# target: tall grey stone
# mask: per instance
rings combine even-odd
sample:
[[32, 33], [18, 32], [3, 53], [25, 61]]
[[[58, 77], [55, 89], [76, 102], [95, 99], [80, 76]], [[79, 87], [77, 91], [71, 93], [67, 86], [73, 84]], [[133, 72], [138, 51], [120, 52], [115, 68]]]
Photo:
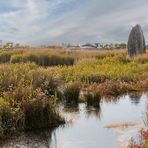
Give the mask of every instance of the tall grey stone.
[[135, 25], [137, 26], [133, 27], [130, 33], [128, 40], [127, 49], [128, 47], [128, 55], [132, 57], [133, 56], [134, 56], [145, 53], [146, 51], [145, 39], [143, 33], [143, 32], [140, 25]]

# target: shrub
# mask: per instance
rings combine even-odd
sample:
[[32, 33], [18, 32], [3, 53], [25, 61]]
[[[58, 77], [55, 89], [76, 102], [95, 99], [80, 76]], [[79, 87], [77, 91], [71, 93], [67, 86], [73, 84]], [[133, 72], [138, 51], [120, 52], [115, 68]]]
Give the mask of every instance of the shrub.
[[66, 102], [66, 103], [71, 104], [77, 104], [79, 102], [80, 88], [80, 83], [76, 82], [75, 83], [71, 83], [67, 84], [67, 85], [64, 91], [63, 96], [64, 94], [64, 98]]
[[84, 97], [86, 97], [86, 101], [88, 106], [91, 106], [98, 107], [100, 103], [101, 97], [100, 95], [96, 94], [89, 93]]
[[97, 87], [90, 87], [84, 95], [84, 98], [87, 104], [87, 106], [100, 107], [101, 96], [99, 90], [98, 91]]
[[11, 50], [12, 51], [6, 50], [1, 50], [0, 53], [0, 63], [9, 63], [12, 55], [15, 55], [25, 52], [21, 50], [13, 50], [15, 51]]
[[58, 92], [58, 83], [61, 83], [56, 79], [49, 73], [48, 72], [46, 69], [40, 69], [40, 68], [36, 70], [32, 70], [30, 73], [32, 76], [32, 84], [33, 88], [41, 88], [44, 93], [49, 96], [54, 95]]
[[0, 138], [1, 138], [5, 135], [11, 134], [14, 124], [11, 111], [10, 107], [8, 103], [9, 102], [7, 102], [2, 98], [0, 98]]
[[59, 116], [55, 109], [56, 107], [56, 96], [55, 96], [57, 89], [57, 84], [56, 79], [55, 79], [50, 75], [46, 69], [41, 69], [39, 68], [37, 69], [36, 65], [32, 64], [21, 64], [11, 65], [5, 64], [7, 65], [0, 65], [0, 75], [1, 79], [0, 84], [1, 93], [0, 95], [4, 98], [0, 100], [2, 107], [0, 105], [0, 132], [2, 136], [7, 135], [11, 133], [12, 129], [18, 130], [22, 130], [26, 129], [29, 130], [41, 128], [46, 127], [56, 126], [62, 123], [63, 123], [63, 119]]
[[[25, 120], [25, 125], [24, 125], [26, 130], [38, 129], [42, 128], [53, 127], [57, 126], [62, 123], [64, 123], [64, 121], [55, 111], [55, 110], [52, 105], [54, 104], [50, 102], [52, 101], [48, 99], [43, 98], [45, 99], [35, 99], [30, 101], [23, 104]], [[54, 100], [54, 97], [49, 98], [52, 99]]]
[[10, 61], [11, 55], [12, 53], [5, 51], [1, 52], [0, 53], [0, 63], [5, 63]]

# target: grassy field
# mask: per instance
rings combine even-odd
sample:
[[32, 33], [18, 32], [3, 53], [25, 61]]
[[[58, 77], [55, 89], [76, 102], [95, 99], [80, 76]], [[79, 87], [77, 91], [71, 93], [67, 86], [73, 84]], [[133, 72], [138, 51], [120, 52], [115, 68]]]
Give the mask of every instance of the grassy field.
[[11, 134], [15, 131], [29, 130], [55, 126], [65, 122], [59, 115], [55, 108], [58, 101], [62, 100], [69, 104], [76, 104], [80, 101], [85, 101], [88, 105], [99, 106], [99, 103], [102, 97], [115, 97], [129, 92], [143, 92], [148, 90], [148, 53], [134, 58], [127, 57], [126, 50], [116, 51], [118, 50], [102, 51], [67, 51], [62, 49], [58, 50], [45, 49], [41, 50], [37, 49], [22, 49], [9, 51], [5, 50], [0, 51], [0, 123], [0, 137]]

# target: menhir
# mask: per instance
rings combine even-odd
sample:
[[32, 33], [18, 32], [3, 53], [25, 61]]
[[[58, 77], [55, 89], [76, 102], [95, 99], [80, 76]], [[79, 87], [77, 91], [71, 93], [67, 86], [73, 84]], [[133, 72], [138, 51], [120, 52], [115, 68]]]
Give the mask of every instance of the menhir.
[[128, 55], [132, 57], [134, 56], [138, 56], [137, 55], [145, 53], [146, 51], [145, 39], [143, 33], [143, 32], [140, 25], [135, 25], [137, 26], [133, 27], [130, 33], [127, 45], [128, 51]]

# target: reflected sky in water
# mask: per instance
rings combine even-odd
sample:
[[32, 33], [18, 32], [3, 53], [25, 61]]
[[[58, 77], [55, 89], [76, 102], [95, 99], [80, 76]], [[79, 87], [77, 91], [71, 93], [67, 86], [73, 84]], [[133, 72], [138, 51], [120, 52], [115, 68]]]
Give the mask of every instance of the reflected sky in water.
[[114, 101], [110, 99], [106, 99], [105, 101], [101, 102], [100, 106], [97, 108], [86, 106], [86, 104], [82, 103], [77, 106], [73, 107], [64, 106], [60, 111], [67, 121], [66, 125], [55, 129], [50, 133], [48, 130], [40, 132], [37, 134], [31, 135], [29, 136], [25, 134], [15, 139], [9, 141], [2, 146], [13, 147], [19, 145], [28, 147], [63, 148], [116, 148], [116, 141], [119, 134], [111, 129], [104, 128], [106, 125], [120, 123], [133, 122], [137, 122], [142, 121], [146, 103], [148, 103], [147, 96], [140, 94], [131, 94], [118, 98]]

